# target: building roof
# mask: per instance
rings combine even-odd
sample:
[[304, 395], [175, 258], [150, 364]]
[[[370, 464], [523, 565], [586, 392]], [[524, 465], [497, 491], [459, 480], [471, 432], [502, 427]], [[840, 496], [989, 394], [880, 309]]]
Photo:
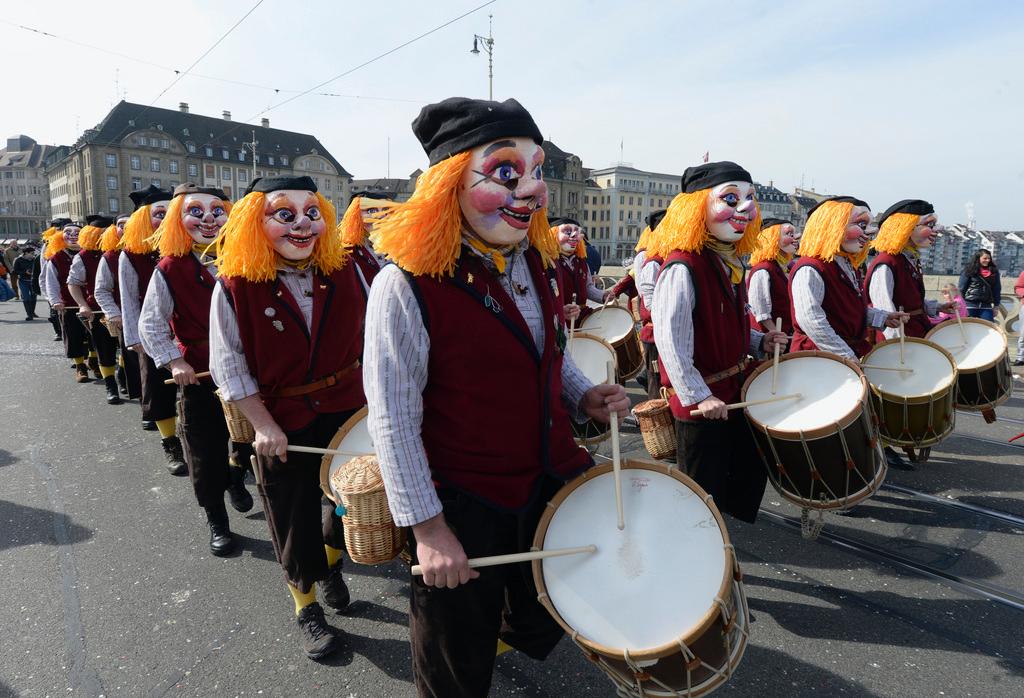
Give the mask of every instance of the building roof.
[[183, 111], [151, 107], [121, 100], [95, 128], [87, 130], [74, 145], [77, 149], [87, 144], [108, 145], [120, 145], [125, 136], [137, 130], [146, 129], [160, 130], [183, 143], [191, 141], [201, 150], [204, 146], [238, 148], [251, 139], [254, 131], [258, 144], [257, 153], [263, 155], [287, 156], [291, 159], [298, 156], [314, 154], [324, 157], [336, 168], [340, 176], [351, 176], [315, 137], [311, 135], [202, 115]]
[[764, 202], [789, 202], [789, 196], [772, 185], [765, 185], [755, 182], [754, 184], [756, 195], [759, 201]]
[[569, 159], [575, 157], [579, 159], [576, 155], [563, 150], [552, 142], [546, 140], [541, 144], [545, 154], [545, 159], [543, 168], [545, 177], [555, 179], [566, 179], [566, 166]]
[[415, 184], [418, 176], [423, 173], [419, 170], [415, 170], [409, 177], [404, 179], [398, 178], [388, 178], [354, 179], [351, 183], [351, 188], [353, 192], [362, 191], [360, 190], [390, 194], [397, 196], [405, 194], [411, 195], [415, 188]]
[[18, 135], [7, 140], [7, 147], [0, 149], [0, 167], [41, 168], [44, 160], [55, 148], [56, 146], [40, 145], [28, 136]]

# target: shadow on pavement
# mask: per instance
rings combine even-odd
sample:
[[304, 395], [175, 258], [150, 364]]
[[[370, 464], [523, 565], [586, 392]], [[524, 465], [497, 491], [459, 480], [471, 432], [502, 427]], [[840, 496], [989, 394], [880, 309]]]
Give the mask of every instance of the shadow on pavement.
[[52, 511], [18, 504], [0, 499], [0, 521], [3, 525], [0, 534], [0, 551], [33, 544], [58, 545], [54, 528], [59, 526], [66, 530], [69, 544], [75, 544], [92, 538], [94, 530], [74, 523], [64, 514], [56, 515]]
[[0, 448], [0, 467], [8, 466], [17, 462], [21, 460], [20, 458], [15, 456], [9, 451]]
[[[930, 528], [948, 528], [967, 529], [987, 532], [1014, 534], [1021, 530], [1018, 526], [979, 514], [925, 502], [912, 502], [906, 499], [882, 494], [875, 494], [868, 502], [881, 502], [891, 505], [887, 507], [860, 504], [850, 513], [856, 518], [870, 518], [889, 523], [909, 525], [926, 526]], [[1002, 506], [976, 501], [983, 499], [1001, 499], [999, 498], [963, 497], [962, 501], [990, 508], [1007, 510], [1007, 503]], [[1009, 508], [1019, 507], [1020, 503], [1007, 498], [1001, 501], [1014, 503]]]

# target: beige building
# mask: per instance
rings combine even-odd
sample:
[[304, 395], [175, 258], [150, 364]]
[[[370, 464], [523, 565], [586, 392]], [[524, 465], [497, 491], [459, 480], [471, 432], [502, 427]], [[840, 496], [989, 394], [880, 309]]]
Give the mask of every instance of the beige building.
[[548, 188], [548, 217], [562, 216], [573, 218], [582, 222], [583, 201], [586, 182], [581, 158], [575, 154], [564, 151], [550, 141], [544, 141], [542, 145], [545, 155], [543, 170], [544, 178]]
[[0, 149], [0, 240], [35, 238], [38, 233], [46, 228], [50, 214], [49, 192], [44, 170], [44, 161], [55, 150], [54, 146], [40, 145], [25, 134], [6, 139], [6, 148]]
[[[52, 158], [47, 168], [52, 214], [78, 218], [95, 211], [111, 214], [133, 209], [128, 194], [151, 184], [170, 189], [184, 182], [221, 187], [233, 201], [241, 197], [253, 177], [281, 175], [310, 175], [324, 196], [340, 209], [348, 200], [351, 176], [314, 136], [272, 128], [266, 118], [259, 127], [232, 121], [230, 112], [224, 111], [221, 119], [189, 113], [188, 103], [181, 103], [177, 111], [157, 108], [122, 101], [95, 128], [89, 129], [60, 157]], [[252, 145], [255, 140], [255, 161]]]

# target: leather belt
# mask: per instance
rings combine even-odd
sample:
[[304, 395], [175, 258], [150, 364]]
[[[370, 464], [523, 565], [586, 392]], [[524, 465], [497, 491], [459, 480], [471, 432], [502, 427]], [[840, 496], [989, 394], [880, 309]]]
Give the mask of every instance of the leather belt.
[[[725, 379], [741, 373], [751, 361], [748, 357], [744, 357], [739, 363], [729, 368], [722, 371], [707, 375], [702, 375], [702, 378], [707, 385], [719, 382]], [[663, 390], [668, 397], [675, 395], [676, 391], [670, 387]]]
[[295, 397], [301, 396], [316, 392], [333, 386], [343, 377], [360, 367], [360, 362], [357, 360], [348, 366], [328, 376], [317, 381], [297, 386], [285, 388], [272, 393], [265, 393], [262, 397], [273, 399]]

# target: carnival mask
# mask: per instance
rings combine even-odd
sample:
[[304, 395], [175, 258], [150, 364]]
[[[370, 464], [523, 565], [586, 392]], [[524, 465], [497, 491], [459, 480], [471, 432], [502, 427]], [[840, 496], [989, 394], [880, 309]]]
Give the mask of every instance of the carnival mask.
[[165, 217], [167, 209], [169, 205], [170, 201], [158, 201], [150, 205], [150, 222], [153, 229], [156, 230], [161, 224]]
[[938, 228], [937, 217], [933, 214], [928, 214], [921, 217], [917, 225], [911, 232], [910, 240], [917, 248], [922, 249], [931, 247], [938, 233]]
[[779, 241], [778, 243], [779, 249], [783, 254], [794, 255], [797, 250], [799, 239], [796, 234], [795, 227], [790, 224], [781, 224], [779, 230]]
[[69, 249], [76, 250], [80, 249], [78, 241], [80, 230], [79, 226], [67, 226], [61, 231], [65, 241]]
[[123, 237], [124, 231], [125, 226], [128, 220], [127, 216], [117, 219], [115, 224], [117, 235], [119, 239]]
[[558, 239], [560, 250], [564, 255], [572, 254], [576, 250], [582, 239], [582, 231], [580, 227], [572, 224], [564, 224], [559, 226], [558, 231]]
[[393, 204], [387, 203], [379, 203], [383, 200], [363, 198], [361, 202], [366, 207], [362, 207], [360, 212], [364, 230], [368, 234], [372, 232], [374, 226], [386, 217], [391, 211]]
[[319, 200], [314, 192], [303, 190], [277, 190], [267, 194], [264, 211], [263, 226], [264, 231], [277, 253], [288, 261], [301, 261], [306, 259], [312, 254], [317, 238], [325, 232], [326, 225], [321, 212]]
[[871, 213], [868, 208], [860, 206], [854, 206], [845, 229], [843, 241], [841, 245], [842, 250], [851, 254], [859, 254], [869, 239], [868, 229], [871, 221]]
[[542, 171], [544, 152], [531, 138], [517, 137], [497, 140], [471, 150], [470, 161], [459, 186], [458, 199], [465, 224], [485, 242], [493, 246], [504, 246], [518, 243], [527, 235], [533, 213], [546, 206], [548, 194]]
[[724, 242], [735, 243], [741, 239], [747, 227], [758, 216], [758, 211], [753, 183], [738, 181], [719, 184], [712, 189], [707, 198], [706, 207], [707, 228], [712, 236]]
[[202, 244], [209, 244], [215, 241], [222, 227], [227, 219], [227, 213], [222, 199], [212, 194], [195, 193], [186, 195], [181, 210], [182, 224], [194, 242]]

